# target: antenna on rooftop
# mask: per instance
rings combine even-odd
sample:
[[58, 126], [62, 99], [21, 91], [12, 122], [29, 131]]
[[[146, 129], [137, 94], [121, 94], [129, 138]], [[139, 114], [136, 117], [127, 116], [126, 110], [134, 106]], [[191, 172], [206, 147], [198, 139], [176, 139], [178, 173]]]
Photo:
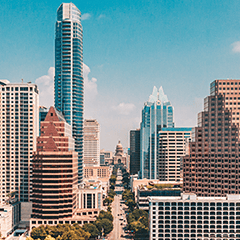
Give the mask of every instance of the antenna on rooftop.
[[21, 80], [23, 84], [23, 77]]

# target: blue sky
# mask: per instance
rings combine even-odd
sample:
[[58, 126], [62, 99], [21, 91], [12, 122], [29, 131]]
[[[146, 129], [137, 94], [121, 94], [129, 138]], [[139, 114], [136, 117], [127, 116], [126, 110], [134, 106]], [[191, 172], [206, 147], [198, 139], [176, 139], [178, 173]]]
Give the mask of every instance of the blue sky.
[[[118, 140], [122, 141], [124, 148], [128, 146], [129, 130], [139, 127], [142, 106], [152, 92], [153, 86], [162, 87], [175, 108], [175, 120], [176, 126], [195, 126], [198, 112], [202, 110], [203, 98], [209, 94], [209, 83], [215, 79], [240, 78], [240, 3], [236, 0], [227, 1], [221, 0], [216, 1], [210, 0], [194, 1], [190, 0], [166, 1], [155, 0], [109, 1], [105, 0], [97, 1], [77, 1], [73, 2], [80, 10], [84, 19], [82, 23], [83, 29], [84, 74], [86, 83], [86, 98], [85, 116], [97, 119], [101, 125], [101, 147], [113, 151]], [[56, 11], [62, 1], [34, 1], [24, 0], [20, 2], [9, 0], [0, 2], [1, 11], [0, 20], [0, 79], [7, 79], [13, 82], [20, 82], [22, 77], [25, 82], [30, 81], [38, 83], [41, 93], [40, 104], [50, 105], [52, 101], [53, 90], [52, 86], [54, 69], [54, 36], [56, 16]]]

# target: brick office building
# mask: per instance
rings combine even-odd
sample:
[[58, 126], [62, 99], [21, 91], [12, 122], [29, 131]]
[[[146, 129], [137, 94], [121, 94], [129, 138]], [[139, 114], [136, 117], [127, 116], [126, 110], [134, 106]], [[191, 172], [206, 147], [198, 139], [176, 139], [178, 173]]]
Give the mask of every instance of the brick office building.
[[195, 193], [199, 196], [225, 196], [228, 194], [240, 194], [239, 163], [240, 157], [239, 152], [240, 142], [239, 138], [240, 88], [240, 80], [216, 80], [211, 83], [210, 90], [210, 95], [204, 99], [204, 111], [198, 114], [198, 126], [194, 129], [192, 142], [190, 144], [190, 155], [183, 157], [183, 192], [188, 193]]
[[[41, 135], [37, 140], [37, 150], [34, 154], [33, 159], [33, 194], [32, 203], [33, 201], [32, 210], [33, 208], [32, 219], [34, 225], [37, 219], [54, 220], [59, 220], [57, 219], [72, 217], [77, 208], [77, 185], [78, 173], [77, 166], [78, 158], [77, 154], [74, 150], [74, 141], [72, 137], [71, 128], [66, 122], [62, 115], [58, 111], [51, 107], [45, 119], [41, 124]], [[48, 223], [53, 225], [54, 221]]]

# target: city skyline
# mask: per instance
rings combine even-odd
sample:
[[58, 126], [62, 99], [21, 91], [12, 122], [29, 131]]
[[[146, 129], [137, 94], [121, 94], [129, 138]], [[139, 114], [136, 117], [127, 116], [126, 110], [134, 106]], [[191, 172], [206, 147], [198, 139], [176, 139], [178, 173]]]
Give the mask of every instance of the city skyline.
[[[175, 120], [176, 126], [196, 126], [196, 117], [198, 112], [203, 110], [202, 99], [209, 94], [208, 89], [209, 83], [216, 79], [238, 78], [240, 71], [240, 67], [238, 63], [240, 57], [239, 36], [239, 19], [238, 14], [240, 6], [237, 1], [231, 1], [231, 4], [221, 1], [217, 3], [206, 1], [199, 3], [168, 1], [168, 3], [153, 1], [147, 3], [134, 1], [131, 6], [126, 2], [109, 3], [107, 0], [100, 3], [73, 2], [82, 13], [84, 57], [84, 70], [86, 90], [86, 108], [84, 118], [96, 118], [101, 126], [101, 147], [113, 151], [116, 143], [120, 139], [124, 147], [128, 146], [127, 141], [130, 129], [139, 128], [142, 105], [154, 85], [158, 87], [162, 86], [175, 108]], [[40, 89], [40, 104], [53, 102], [54, 48], [54, 24], [56, 20], [56, 10], [62, 2], [53, 0], [51, 3], [26, 1], [19, 3], [12, 1], [0, 4], [3, 13], [1, 17], [2, 27], [0, 31], [2, 39], [0, 55], [0, 79], [7, 79], [12, 83], [20, 83], [22, 77], [25, 82], [31, 81], [37, 83]]]

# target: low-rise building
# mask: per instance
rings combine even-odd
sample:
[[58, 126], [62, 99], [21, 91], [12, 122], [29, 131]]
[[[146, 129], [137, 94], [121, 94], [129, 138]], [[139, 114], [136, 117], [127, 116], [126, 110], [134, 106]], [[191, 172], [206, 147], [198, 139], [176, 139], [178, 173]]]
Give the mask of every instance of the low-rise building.
[[112, 168], [111, 168], [108, 166], [87, 166], [83, 167], [84, 174], [84, 178], [88, 178], [92, 177], [96, 179], [101, 178], [110, 178], [110, 177], [112, 173]]
[[169, 239], [174, 240], [195, 239], [240, 239], [240, 216], [239, 212], [240, 208], [240, 195], [228, 195], [225, 197], [198, 197], [194, 194], [183, 194], [179, 197], [149, 197], [149, 217], [150, 239], [153, 240], [164, 240]]
[[168, 197], [175, 196], [180, 196], [181, 194], [181, 186], [177, 183], [172, 184], [172, 182], [161, 182], [157, 184], [155, 184], [152, 182], [150, 182], [150, 184], [146, 186], [141, 185], [137, 187], [137, 204], [138, 208], [143, 210], [148, 211], [149, 209], [149, 202], [148, 198], [150, 197], [165, 196], [170, 196]]
[[78, 193], [78, 209], [83, 209], [81, 210], [88, 209], [92, 209], [92, 211], [98, 211], [102, 210], [103, 204], [103, 193], [102, 186], [101, 182], [94, 182], [96, 183], [87, 182], [89, 183], [83, 182], [83, 184], [79, 186]]
[[135, 197], [135, 201], [137, 201], [138, 189], [140, 187], [145, 187], [150, 186], [149, 188], [155, 184], [164, 184], [179, 185], [177, 186], [182, 185], [182, 182], [177, 182], [159, 181], [158, 179], [154, 179], [150, 180], [145, 178], [143, 179], [137, 179], [138, 175], [131, 175], [130, 178], [130, 188], [133, 193], [134, 193]]
[[14, 205], [8, 204], [10, 205], [0, 205], [0, 229], [1, 237], [4, 238], [5, 238], [11, 234], [16, 228], [20, 221], [20, 215], [21, 217], [20, 210], [20, 202], [16, 203], [12, 204]]

